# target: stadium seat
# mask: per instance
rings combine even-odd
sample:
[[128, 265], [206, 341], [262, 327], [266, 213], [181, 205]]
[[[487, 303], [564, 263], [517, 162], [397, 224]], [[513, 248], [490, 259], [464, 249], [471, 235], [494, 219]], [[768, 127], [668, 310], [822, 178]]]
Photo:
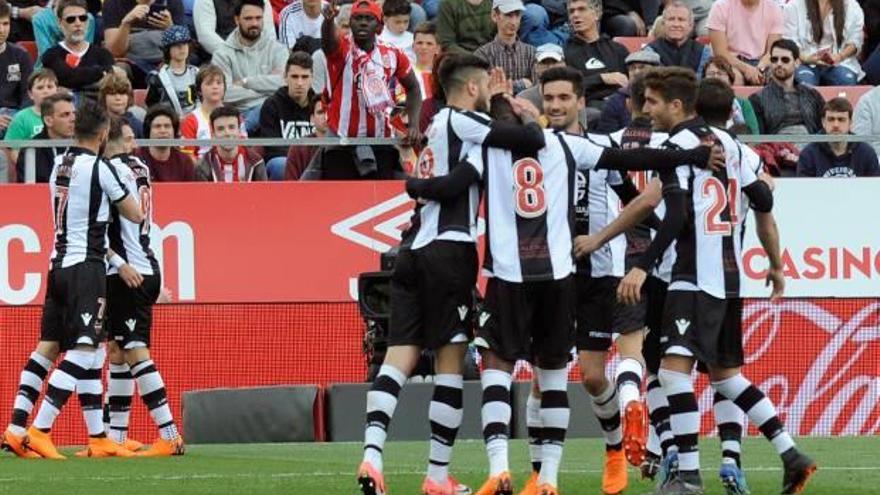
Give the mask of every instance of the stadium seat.
[[38, 52], [37, 47], [34, 41], [21, 41], [16, 44], [26, 51], [27, 51], [31, 58], [31, 62], [35, 62], [37, 58]]
[[[816, 88], [822, 95], [826, 101], [839, 96], [845, 97], [855, 106], [862, 95], [873, 88], [873, 86], [821, 86]], [[735, 86], [734, 90], [737, 96], [747, 97], [763, 88], [760, 86]]]
[[638, 51], [643, 47], [652, 41], [653, 41], [653, 37], [615, 37], [614, 40], [619, 43], [626, 47], [629, 52], [632, 53]]
[[137, 89], [133, 91], [134, 100], [133, 104], [140, 107], [146, 108], [145, 100], [147, 91], [144, 89]]

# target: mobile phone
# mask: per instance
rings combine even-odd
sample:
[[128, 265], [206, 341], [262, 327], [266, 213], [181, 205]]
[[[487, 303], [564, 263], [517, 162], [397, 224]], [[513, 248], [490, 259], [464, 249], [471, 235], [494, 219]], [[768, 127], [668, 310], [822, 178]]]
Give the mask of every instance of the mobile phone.
[[160, 1], [156, 1], [149, 6], [149, 10], [148, 15], [157, 15], [161, 12], [168, 9], [166, 1]]

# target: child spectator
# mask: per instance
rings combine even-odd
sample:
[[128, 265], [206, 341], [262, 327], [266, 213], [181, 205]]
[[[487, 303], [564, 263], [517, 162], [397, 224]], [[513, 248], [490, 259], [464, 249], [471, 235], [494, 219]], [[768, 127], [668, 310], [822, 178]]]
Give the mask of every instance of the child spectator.
[[169, 103], [181, 116], [192, 112], [196, 106], [195, 86], [196, 76], [198, 69], [188, 63], [192, 41], [189, 30], [183, 26], [173, 26], [163, 33], [162, 44], [163, 57], [165, 64], [157, 71], [152, 72], [148, 78], [146, 101], [147, 105], [151, 106], [158, 103]]
[[[50, 69], [36, 69], [27, 80], [28, 97], [34, 104], [15, 114], [6, 132], [4, 140], [26, 140], [32, 138], [43, 131], [43, 123], [41, 115], [41, 104], [44, 98], [57, 92], [58, 88], [56, 75]], [[18, 155], [18, 150], [8, 150], [9, 163], [16, 163]]]
[[126, 121], [132, 129], [136, 138], [143, 138], [143, 125], [142, 121], [133, 115], [129, 108], [133, 105], [133, 90], [132, 85], [126, 76], [115, 71], [104, 76], [100, 83], [98, 100], [99, 104], [105, 108], [111, 116], [119, 117]]
[[[182, 120], [180, 125], [181, 137], [185, 139], [210, 139], [212, 135], [210, 123], [210, 116], [213, 111], [223, 105], [227, 82], [223, 71], [215, 65], [210, 64], [202, 67], [197, 73], [195, 83], [197, 97], [199, 101], [198, 106]], [[210, 150], [209, 146], [198, 147], [194, 146], [183, 147], [183, 151], [195, 160], [200, 159]]]
[[382, 6], [382, 10], [384, 21], [384, 27], [378, 39], [403, 51], [411, 61], [415, 61], [415, 55], [413, 51], [413, 44], [414, 38], [413, 33], [407, 31], [410, 19], [410, 5], [409, 0], [385, 0]]

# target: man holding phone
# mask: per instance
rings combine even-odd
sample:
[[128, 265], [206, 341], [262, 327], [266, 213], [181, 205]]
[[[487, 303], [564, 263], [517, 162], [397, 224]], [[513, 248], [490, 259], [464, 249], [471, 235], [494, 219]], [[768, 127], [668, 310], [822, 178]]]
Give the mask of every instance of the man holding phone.
[[185, 21], [184, 9], [181, 0], [106, 0], [103, 9], [106, 47], [115, 57], [128, 59], [132, 72], [132, 83], [138, 88], [145, 75], [157, 68], [163, 59], [161, 40], [163, 32], [173, 25], [184, 25]]

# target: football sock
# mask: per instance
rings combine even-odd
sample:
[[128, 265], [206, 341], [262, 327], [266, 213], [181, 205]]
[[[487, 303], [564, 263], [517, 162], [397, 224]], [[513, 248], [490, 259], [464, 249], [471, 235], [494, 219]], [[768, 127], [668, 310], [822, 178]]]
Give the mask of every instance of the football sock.
[[135, 383], [129, 367], [127, 363], [118, 364], [110, 363], [109, 368], [109, 376], [107, 389], [108, 433], [111, 439], [118, 443], [125, 443], [127, 436], [132, 398], [134, 393]]
[[453, 446], [463, 417], [462, 391], [463, 385], [463, 377], [459, 374], [436, 374], [434, 382], [434, 388], [432, 400], [429, 407], [429, 418], [431, 431], [428, 476], [438, 483], [445, 483], [448, 478], [448, 466], [451, 459]]
[[655, 450], [656, 446], [652, 449], [649, 441], [649, 450], [664, 457], [666, 456], [670, 447], [674, 445], [674, 441], [669, 420], [669, 405], [666, 396], [660, 383], [659, 378], [655, 375], [649, 373], [647, 381], [647, 391], [646, 398], [651, 426], [655, 437], [655, 442], [659, 442], [660, 450]]
[[698, 437], [700, 424], [700, 415], [690, 375], [665, 369], [661, 369], [658, 374], [669, 404], [670, 424], [678, 450], [679, 471], [686, 477], [699, 475], [700, 462], [699, 457]]
[[93, 360], [89, 369], [85, 371], [76, 384], [76, 391], [87, 427], [88, 433], [91, 438], [102, 438], [107, 436], [103, 421], [103, 412], [102, 399], [103, 391], [102, 374], [103, 366], [106, 356], [106, 350], [100, 346], [93, 354]]
[[138, 392], [158, 429], [161, 438], [165, 440], [176, 440], [179, 435], [171, 410], [168, 404], [166, 388], [163, 380], [151, 358], [137, 363], [131, 367], [131, 373], [137, 383]]
[[590, 394], [592, 408], [602, 428], [606, 446], [606, 450], [620, 450], [622, 447], [622, 435], [620, 410], [617, 395], [616, 387], [610, 383], [606, 383], [606, 388], [599, 394], [595, 396]]
[[558, 473], [562, 457], [564, 444], [570, 417], [570, 410], [567, 392], [568, 376], [567, 368], [550, 370], [540, 369], [537, 374], [541, 396], [541, 403], [540, 414], [542, 425], [542, 462], [538, 482], [539, 486], [546, 483], [554, 487], [558, 486]]
[[383, 469], [382, 455], [387, 435], [387, 430], [397, 404], [400, 391], [407, 378], [405, 374], [391, 365], [382, 365], [370, 389], [367, 394], [366, 421], [364, 447], [364, 461], [368, 462], [380, 473]]
[[741, 440], [743, 432], [743, 413], [733, 402], [726, 398], [716, 391], [713, 397], [713, 411], [717, 427], [722, 450], [722, 463], [734, 463], [736, 466], [741, 467]]
[[638, 360], [631, 358], [623, 358], [617, 366], [616, 371], [616, 381], [619, 400], [619, 409], [623, 411], [630, 402], [639, 400], [641, 395], [641, 386], [643, 374], [643, 366]]
[[[526, 404], [526, 417], [529, 445], [529, 453], [533, 472], [540, 472], [542, 461], [542, 447], [543, 439], [542, 428], [543, 424], [541, 414], [541, 397], [535, 397], [530, 391]], [[533, 371], [537, 372], [534, 366]]]
[[23, 369], [20, 375], [18, 391], [14, 401], [11, 421], [8, 427], [10, 431], [16, 435], [22, 436], [26, 433], [27, 423], [42, 388], [44, 381], [53, 365], [52, 361], [37, 352], [33, 352]]
[[65, 357], [49, 376], [46, 395], [34, 419], [33, 426], [42, 431], [46, 432], [50, 431], [58, 415], [76, 388], [77, 381], [82, 378], [91, 367], [94, 357], [94, 351], [89, 352], [75, 349], [66, 352]]
[[728, 399], [732, 400], [738, 407], [748, 415], [749, 419], [773, 445], [776, 450], [780, 455], [794, 447], [795, 443], [778, 417], [775, 407], [769, 398], [740, 373], [730, 378], [711, 384], [716, 391]]
[[508, 451], [509, 425], [511, 417], [511, 404], [510, 390], [512, 378], [510, 373], [493, 369], [486, 369], [481, 376], [481, 382], [483, 391], [481, 415], [482, 419], [483, 435], [489, 461], [489, 476], [495, 476], [509, 470], [508, 459]]

